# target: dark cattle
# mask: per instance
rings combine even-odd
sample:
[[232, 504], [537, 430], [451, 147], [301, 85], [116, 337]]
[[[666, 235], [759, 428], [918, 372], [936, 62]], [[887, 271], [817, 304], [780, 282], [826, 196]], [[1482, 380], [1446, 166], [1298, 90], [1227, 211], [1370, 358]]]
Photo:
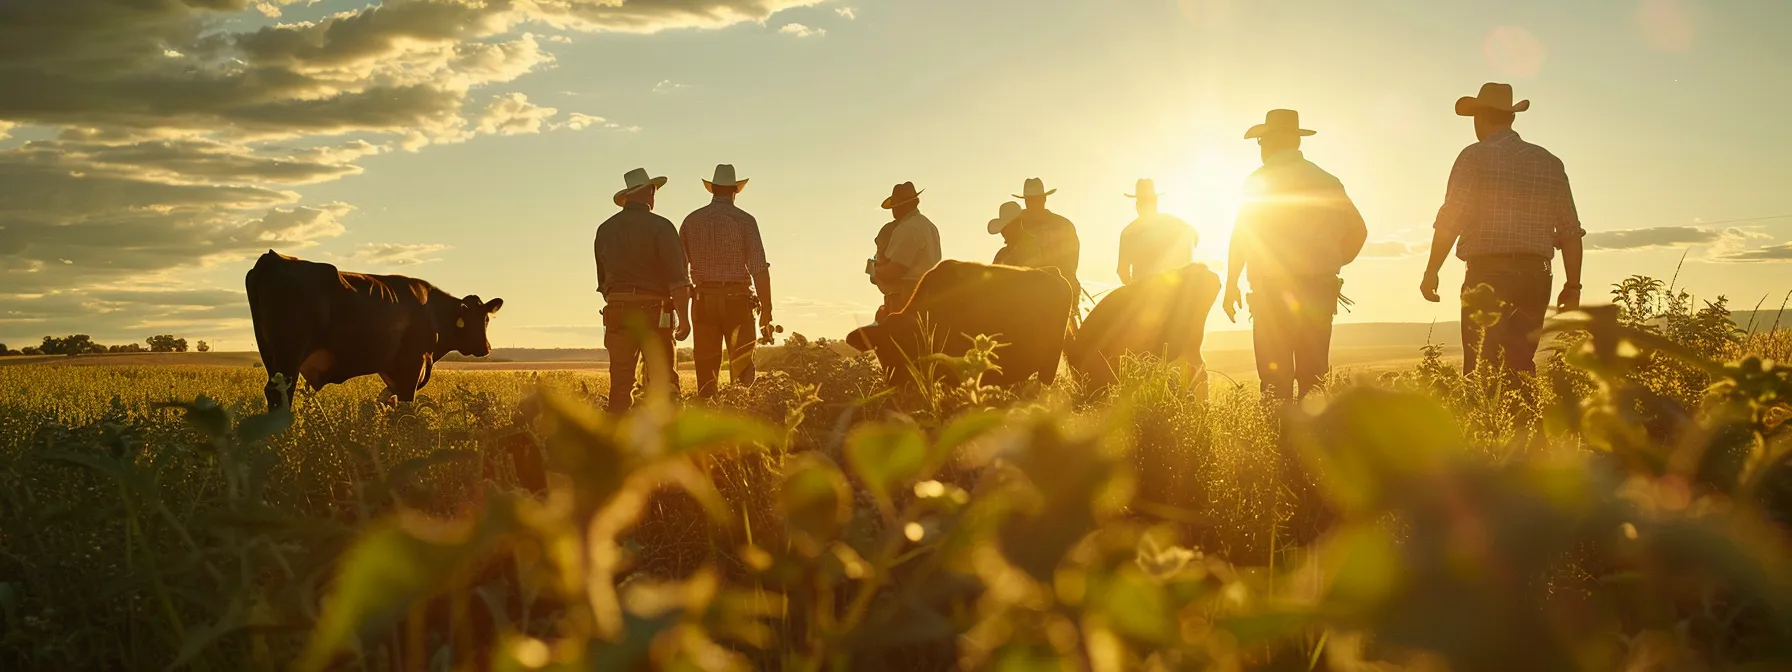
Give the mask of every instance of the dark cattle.
[[1182, 361], [1190, 364], [1189, 372], [1204, 381], [1205, 373], [1201, 350], [1206, 320], [1221, 289], [1220, 279], [1204, 265], [1196, 263], [1113, 290], [1090, 313], [1072, 343], [1066, 349], [1067, 360], [1088, 390], [1101, 390], [1114, 383], [1121, 358], [1127, 354], [1152, 354], [1165, 361]]
[[988, 335], [1004, 345], [995, 352], [995, 362], [1002, 370], [985, 374], [983, 384], [1007, 385], [1023, 381], [1036, 374], [1044, 384], [1054, 381], [1064, 344], [1067, 319], [1074, 305], [1069, 284], [1056, 269], [1030, 269], [944, 260], [922, 278], [910, 302], [901, 310], [886, 316], [880, 323], [856, 330], [848, 338], [848, 343], [861, 351], [874, 350], [886, 371], [898, 382], [913, 380], [905, 363], [936, 351], [952, 357], [965, 354], [976, 335]]
[[424, 281], [402, 276], [346, 273], [331, 265], [283, 256], [269, 250], [247, 274], [245, 282], [259, 351], [270, 379], [265, 391], [270, 409], [288, 403], [273, 379], [280, 373], [294, 386], [301, 375], [313, 390], [364, 375], [379, 374], [388, 387], [382, 398], [409, 402], [430, 377], [434, 362], [454, 351], [477, 357], [491, 353], [485, 331], [491, 315], [500, 309], [503, 300], [481, 301], [478, 296], [454, 297]]

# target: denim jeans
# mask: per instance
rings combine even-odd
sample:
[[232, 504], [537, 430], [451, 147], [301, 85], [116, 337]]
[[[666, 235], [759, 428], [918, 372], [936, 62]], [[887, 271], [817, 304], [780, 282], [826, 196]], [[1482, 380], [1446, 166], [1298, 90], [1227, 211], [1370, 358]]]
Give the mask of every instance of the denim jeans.
[[673, 328], [658, 328], [662, 308], [661, 302], [610, 302], [604, 309], [604, 343], [609, 357], [610, 393], [607, 408], [611, 413], [623, 413], [632, 407], [638, 365], [645, 363], [645, 373], [642, 377], [643, 384], [651, 393], [654, 389], [653, 382], [663, 374], [670, 381], [667, 390], [674, 399], [679, 387], [674, 361]]
[[711, 397], [717, 392], [724, 351], [726, 352], [732, 381], [739, 386], [752, 384], [756, 374], [753, 359], [757, 338], [755, 319], [755, 299], [749, 291], [712, 290], [701, 287], [693, 303], [693, 350], [699, 397]]
[[1534, 357], [1539, 344], [1539, 334], [1550, 303], [1552, 286], [1551, 259], [1542, 257], [1477, 257], [1468, 260], [1463, 290], [1468, 291], [1482, 284], [1489, 285], [1501, 303], [1497, 322], [1486, 329], [1485, 335], [1474, 319], [1474, 310], [1465, 304], [1462, 310], [1462, 333], [1464, 349], [1464, 373], [1470, 373], [1483, 364], [1503, 365], [1509, 371], [1535, 373]]
[[1325, 277], [1272, 286], [1255, 287], [1248, 297], [1253, 327], [1253, 343], [1261, 389], [1266, 396], [1281, 399], [1295, 398], [1297, 384], [1299, 397], [1303, 397], [1320, 388], [1329, 370], [1329, 349], [1339, 293], [1337, 277]]

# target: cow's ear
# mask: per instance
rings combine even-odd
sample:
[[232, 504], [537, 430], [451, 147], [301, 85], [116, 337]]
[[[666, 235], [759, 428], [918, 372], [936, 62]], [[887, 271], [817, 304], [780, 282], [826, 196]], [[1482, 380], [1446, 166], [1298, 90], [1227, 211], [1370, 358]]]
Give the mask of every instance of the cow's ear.
[[499, 298], [495, 298], [483, 305], [484, 311], [488, 314], [493, 314], [499, 311], [503, 305], [503, 299]]

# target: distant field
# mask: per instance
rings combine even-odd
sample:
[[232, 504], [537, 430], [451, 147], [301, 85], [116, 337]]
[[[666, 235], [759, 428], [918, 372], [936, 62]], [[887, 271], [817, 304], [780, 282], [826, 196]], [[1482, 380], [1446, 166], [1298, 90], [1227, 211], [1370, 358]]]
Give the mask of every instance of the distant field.
[[[207, 353], [128, 353], [75, 356], [17, 356], [0, 358], [0, 367], [15, 365], [37, 365], [77, 367], [116, 366], [256, 367], [260, 362], [258, 354], [253, 352], [211, 352]], [[1418, 345], [1334, 346], [1332, 353], [1333, 368], [1359, 374], [1372, 374], [1410, 368], [1422, 358]], [[481, 372], [582, 371], [600, 373], [607, 371], [608, 363], [601, 359], [536, 359], [529, 357], [530, 350], [510, 349], [502, 351], [508, 361], [451, 361], [438, 364], [439, 370]], [[1247, 349], [1207, 350], [1205, 357], [1215, 377], [1245, 382], [1257, 380], [1253, 350]], [[1451, 346], [1446, 349], [1447, 357], [1460, 360], [1460, 348]], [[692, 370], [692, 364], [684, 361], [679, 368], [687, 373]], [[540, 351], [563, 356], [565, 351]], [[581, 351], [591, 356], [602, 351]]]

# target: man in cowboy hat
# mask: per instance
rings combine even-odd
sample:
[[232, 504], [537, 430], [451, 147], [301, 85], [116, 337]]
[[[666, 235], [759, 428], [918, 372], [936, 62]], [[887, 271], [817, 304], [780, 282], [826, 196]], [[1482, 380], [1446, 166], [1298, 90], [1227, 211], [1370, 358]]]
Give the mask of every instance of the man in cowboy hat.
[[1366, 240], [1366, 224], [1337, 178], [1305, 159], [1299, 148], [1302, 138], [1316, 133], [1301, 128], [1296, 110], [1270, 110], [1264, 123], [1248, 129], [1245, 139], [1257, 139], [1264, 165], [1249, 177], [1231, 241], [1224, 307], [1230, 320], [1244, 301], [1238, 282], [1243, 271], [1252, 286], [1249, 303], [1253, 324], [1253, 341], [1261, 387], [1268, 397], [1287, 399], [1308, 394], [1322, 385], [1329, 368], [1329, 347], [1333, 320], [1340, 297], [1340, 269], [1355, 259]]
[[995, 264], [1031, 268], [1041, 266], [1043, 259], [1042, 251], [1036, 239], [1021, 226], [1016, 225], [1022, 215], [1022, 205], [1009, 200], [1000, 206], [997, 218], [990, 220], [988, 230], [991, 235], [1003, 235], [1004, 245], [996, 254], [991, 263]]
[[1066, 218], [1050, 211], [1045, 206], [1047, 197], [1055, 193], [1056, 189], [1046, 190], [1041, 178], [1028, 178], [1024, 183], [1022, 193], [1013, 196], [1024, 200], [1025, 206], [1020, 219], [1021, 228], [1038, 242], [1043, 258], [1038, 267], [1056, 267], [1072, 287], [1074, 295], [1081, 297], [1080, 284], [1077, 279], [1077, 272], [1080, 262], [1080, 242], [1074, 225]]
[[1129, 285], [1165, 272], [1181, 268], [1191, 263], [1198, 236], [1193, 227], [1176, 217], [1158, 211], [1158, 198], [1162, 195], [1155, 190], [1154, 180], [1138, 179], [1134, 195], [1126, 193], [1125, 197], [1134, 199], [1138, 217], [1123, 229], [1120, 241], [1117, 274], [1123, 285]]
[[707, 398], [716, 394], [725, 345], [732, 380], [737, 384], [751, 384], [755, 377], [753, 354], [757, 342], [753, 311], [758, 308], [759, 329], [772, 324], [772, 308], [769, 266], [756, 218], [734, 205], [736, 197], [749, 181], [737, 178], [733, 165], [717, 165], [712, 180], [702, 180], [707, 191], [712, 194], [712, 202], [688, 215], [679, 230], [695, 290], [693, 302], [694, 341], [693, 348], [699, 397]]
[[900, 310], [906, 305], [923, 275], [940, 262], [942, 254], [938, 229], [927, 217], [919, 212], [920, 193], [911, 181], [893, 186], [892, 195], [883, 201], [882, 208], [891, 211], [893, 219], [882, 227], [876, 238], [876, 254], [866, 267], [871, 279], [884, 295], [884, 302], [875, 315], [880, 320], [887, 314]]
[[638, 168], [625, 174], [625, 188], [615, 194], [614, 202], [623, 209], [598, 226], [594, 243], [598, 288], [605, 298], [603, 313], [605, 347], [609, 357], [610, 384], [609, 411], [620, 413], [631, 408], [637, 363], [645, 362], [648, 392], [674, 398], [679, 385], [674, 365], [674, 340], [683, 341], [691, 333], [688, 306], [691, 285], [679, 234], [670, 221], [651, 212], [657, 190], [668, 181], [665, 177], [650, 177], [646, 170]]
[[1487, 284], [1502, 303], [1501, 316], [1483, 334], [1469, 307], [1463, 307], [1464, 372], [1472, 372], [1483, 360], [1502, 365], [1509, 371], [1534, 372], [1538, 335], [1550, 301], [1554, 252], [1560, 248], [1567, 281], [1556, 300], [1559, 311], [1578, 308], [1581, 286], [1582, 228], [1562, 161], [1543, 148], [1522, 140], [1512, 127], [1516, 114], [1529, 108], [1529, 100], [1515, 103], [1511, 85], [1487, 82], [1477, 96], [1460, 98], [1455, 107], [1457, 115], [1472, 117], [1478, 141], [1462, 151], [1452, 168], [1444, 204], [1437, 215], [1429, 261], [1419, 289], [1427, 301], [1440, 302], [1438, 272], [1453, 246], [1467, 265], [1463, 290]]

